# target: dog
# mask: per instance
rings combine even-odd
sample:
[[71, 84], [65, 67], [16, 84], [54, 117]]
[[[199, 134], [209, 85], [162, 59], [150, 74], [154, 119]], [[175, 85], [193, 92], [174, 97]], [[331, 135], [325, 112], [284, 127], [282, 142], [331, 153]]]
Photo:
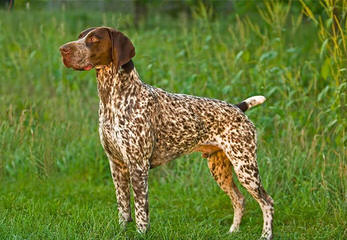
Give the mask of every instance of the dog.
[[243, 112], [248, 109], [265, 101], [263, 96], [250, 97], [236, 106], [219, 100], [181, 94], [173, 94], [146, 84], [142, 82], [134, 66], [132, 59], [135, 55], [135, 50], [134, 46], [127, 36], [117, 30], [106, 27], [94, 27], [86, 30], [81, 33], [76, 41], [69, 42], [61, 46], [60, 50], [64, 65], [75, 70], [89, 70], [96, 68], [98, 95], [100, 99], [99, 106], [99, 133], [101, 142], [109, 161], [116, 192], [120, 225], [124, 226], [132, 220], [130, 205], [130, 185], [134, 192], [136, 226], [139, 232], [146, 232], [149, 227], [148, 196], [148, 177], [149, 169], [156, 167], [185, 154], [198, 151], [208, 160], [208, 166], [213, 177], [224, 192], [230, 197], [234, 210], [233, 222], [229, 231], [231, 233], [238, 231], [244, 211], [244, 197], [238, 189], [231, 176], [233, 168], [239, 181], [259, 204], [263, 213], [263, 222], [262, 239], [272, 239], [272, 226], [274, 210], [272, 198], [265, 191], [261, 183], [256, 158], [256, 131], [253, 124]]

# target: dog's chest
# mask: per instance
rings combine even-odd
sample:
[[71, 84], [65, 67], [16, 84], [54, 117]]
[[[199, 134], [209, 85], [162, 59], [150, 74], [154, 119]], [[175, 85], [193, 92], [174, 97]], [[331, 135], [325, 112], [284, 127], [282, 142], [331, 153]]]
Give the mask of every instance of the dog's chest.
[[113, 79], [112, 72], [107, 71], [107, 68], [98, 72], [98, 92], [100, 100], [99, 109], [99, 133], [101, 142], [108, 156], [127, 163], [129, 155], [134, 154], [138, 151], [135, 146], [141, 147], [141, 155], [148, 155], [152, 149], [151, 145], [152, 138], [150, 129], [152, 112], [154, 103], [149, 90], [139, 81], [137, 73], [134, 71], [129, 73], [121, 72]]
[[[119, 94], [121, 89], [118, 88], [122, 87], [113, 79], [113, 75], [112, 68], [105, 68], [98, 71], [98, 94], [100, 99], [99, 108], [99, 132], [101, 143], [106, 153], [111, 159], [124, 161], [125, 150], [127, 146], [125, 145], [127, 144], [124, 138], [124, 133], [126, 126], [125, 120], [126, 116], [125, 112], [128, 104], [124, 99], [124, 95]], [[122, 92], [127, 93], [128, 89]]]
[[112, 159], [123, 160], [122, 145], [122, 140], [120, 132], [119, 120], [116, 117], [115, 113], [109, 108], [105, 106], [100, 101], [99, 112], [99, 130], [100, 140], [103, 147], [107, 155]]

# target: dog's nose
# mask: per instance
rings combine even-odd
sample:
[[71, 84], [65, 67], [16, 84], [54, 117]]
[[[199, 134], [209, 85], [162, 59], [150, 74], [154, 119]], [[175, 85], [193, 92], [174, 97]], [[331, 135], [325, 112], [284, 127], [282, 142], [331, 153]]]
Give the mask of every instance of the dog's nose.
[[64, 45], [59, 48], [59, 49], [62, 54], [67, 54], [71, 51], [71, 47], [67, 45]]

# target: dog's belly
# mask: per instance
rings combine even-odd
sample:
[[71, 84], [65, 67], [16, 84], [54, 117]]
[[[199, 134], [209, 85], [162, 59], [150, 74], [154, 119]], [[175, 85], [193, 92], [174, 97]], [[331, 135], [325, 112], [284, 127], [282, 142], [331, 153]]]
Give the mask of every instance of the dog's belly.
[[183, 148], [179, 149], [172, 149], [168, 151], [163, 150], [163, 148], [161, 148], [154, 150], [150, 159], [150, 167], [153, 168], [167, 163], [168, 162], [177, 158], [188, 153], [191, 153], [193, 148], [194, 148], [195, 144], [191, 146], [184, 149]]
[[161, 149], [154, 150], [150, 159], [150, 168], [153, 168], [164, 164], [181, 156], [188, 153], [192, 152], [193, 147], [190, 147], [185, 150], [185, 151], [181, 149], [177, 150], [165, 151], [161, 151]]
[[188, 118], [187, 113], [181, 113], [177, 119], [173, 117], [170, 119], [163, 119], [163, 121], [159, 121], [155, 127], [156, 134], [154, 147], [150, 161], [151, 168], [164, 164], [176, 158], [188, 153], [192, 152], [197, 145], [204, 141], [204, 130], [202, 122], [194, 118]]

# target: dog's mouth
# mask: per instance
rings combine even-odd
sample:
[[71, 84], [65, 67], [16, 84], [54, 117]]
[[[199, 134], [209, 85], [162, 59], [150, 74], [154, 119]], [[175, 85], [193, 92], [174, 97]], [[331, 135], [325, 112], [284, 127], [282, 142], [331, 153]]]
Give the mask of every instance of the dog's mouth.
[[82, 67], [71, 67], [72, 69], [80, 71], [88, 71], [92, 69], [93, 67], [93, 65], [91, 64], [86, 65], [88, 66]]
[[92, 69], [94, 67], [90, 64], [83, 68], [85, 71], [88, 71]]
[[64, 62], [65, 67], [75, 69], [73, 70], [84, 71], [88, 71], [92, 69], [93, 69], [94, 66], [91, 64], [90, 63], [86, 64], [80, 64], [76, 65], [71, 63], [71, 62], [68, 58], [63, 56], [62, 58], [63, 64]]

